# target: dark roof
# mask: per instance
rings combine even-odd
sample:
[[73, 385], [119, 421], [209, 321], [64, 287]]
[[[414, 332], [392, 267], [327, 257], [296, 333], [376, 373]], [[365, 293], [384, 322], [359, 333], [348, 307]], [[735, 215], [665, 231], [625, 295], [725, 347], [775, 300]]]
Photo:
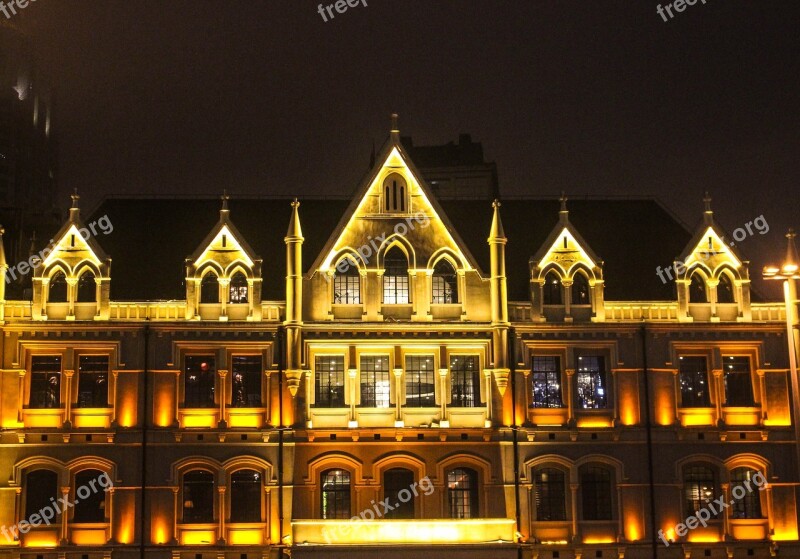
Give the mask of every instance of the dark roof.
[[[184, 262], [219, 219], [220, 200], [150, 199], [129, 199], [113, 198], [105, 201], [86, 219], [87, 223], [107, 214], [113, 226], [112, 234], [98, 236], [98, 242], [112, 259], [111, 276], [111, 296], [113, 300], [184, 299]], [[656, 266], [668, 267], [692, 236], [655, 200], [598, 199], [569, 201], [570, 220], [605, 263], [606, 300], [676, 300], [673, 282], [663, 284], [655, 274]], [[286, 261], [284, 240], [291, 212], [290, 199], [230, 200], [230, 218], [263, 261], [263, 300], [284, 300]], [[559, 201], [551, 199], [514, 199], [502, 203], [501, 214], [508, 241], [506, 254], [509, 300], [529, 300], [529, 260], [558, 222]], [[489, 272], [489, 253], [487, 241], [492, 215], [491, 201], [447, 200], [439, 202], [484, 272]], [[303, 267], [309, 267], [332, 233], [349, 204], [345, 199], [301, 200], [300, 215], [304, 238]]]
[[481, 143], [472, 141], [470, 134], [460, 134], [458, 143], [451, 141], [443, 145], [415, 146], [411, 137], [401, 137], [401, 143], [418, 168], [456, 167], [469, 166], [495, 165], [484, 160], [483, 147]]

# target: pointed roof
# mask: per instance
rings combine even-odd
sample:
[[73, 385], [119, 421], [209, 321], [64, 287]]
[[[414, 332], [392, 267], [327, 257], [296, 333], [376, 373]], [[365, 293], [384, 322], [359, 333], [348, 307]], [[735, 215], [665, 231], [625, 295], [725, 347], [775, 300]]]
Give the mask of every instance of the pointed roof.
[[316, 257], [307, 273], [307, 277], [322, 266], [326, 258], [335, 246], [350, 221], [362, 205], [373, 183], [391, 157], [396, 153], [416, 181], [426, 200], [442, 223], [470, 266], [476, 270], [482, 277], [486, 277], [467, 245], [460, 236], [435, 197], [431, 188], [411, 159], [401, 141], [397, 113], [392, 113], [391, 118], [391, 130], [389, 138], [384, 144], [376, 159], [377, 165], [373, 165], [364, 177], [354, 193], [350, 203], [323, 248]]
[[257, 262], [261, 260], [256, 254], [230, 219], [230, 211], [228, 205], [230, 197], [225, 189], [221, 198], [222, 203], [221, 206], [219, 219], [197, 248], [188, 258], [190, 261], [197, 263], [211, 246], [216, 238], [225, 230], [231, 235], [238, 244], [239, 247], [253, 263]]
[[[69, 210], [69, 216], [67, 221], [53, 237], [54, 247], [50, 255], [45, 259], [45, 263], [61, 251], [66, 250], [62, 243], [70, 234], [79, 233], [77, 235], [100, 263], [109, 263], [111, 259], [102, 248], [97, 240], [96, 235], [91, 232], [85, 225], [80, 213], [79, 203], [80, 197], [76, 188], [71, 196], [72, 204]], [[85, 237], [80, 233], [83, 230], [89, 232]]]
[[291, 241], [303, 241], [304, 239], [302, 232], [299, 214], [299, 209], [300, 203], [296, 197], [291, 203], [292, 212], [285, 240], [286, 242]]
[[494, 241], [506, 241], [507, 239], [504, 231], [499, 209], [502, 204], [496, 199], [492, 202], [493, 211], [493, 215], [488, 242], [491, 243]]
[[0, 224], [0, 269], [8, 267], [4, 247], [4, 242], [3, 237], [5, 233], [5, 228]]
[[[739, 266], [746, 260], [737, 247], [735, 242], [728, 239], [727, 233], [715, 220], [711, 204], [712, 199], [707, 191], [703, 197], [704, 207], [703, 220], [696, 229], [691, 239], [676, 260], [687, 263], [689, 259], [699, 251], [705, 254], [713, 250], [712, 254], [731, 254]], [[711, 236], [711, 246], [708, 246], [707, 239]]]
[[[560, 202], [559, 220], [537, 252], [531, 257], [530, 262], [537, 265], [550, 255], [565, 251], [582, 253], [584, 259], [589, 260], [593, 266], [602, 266], [603, 260], [593, 250], [570, 221], [566, 195], [563, 192], [559, 200]], [[567, 249], [559, 246], [559, 241], [566, 234], [571, 238], [575, 246], [571, 246]]]

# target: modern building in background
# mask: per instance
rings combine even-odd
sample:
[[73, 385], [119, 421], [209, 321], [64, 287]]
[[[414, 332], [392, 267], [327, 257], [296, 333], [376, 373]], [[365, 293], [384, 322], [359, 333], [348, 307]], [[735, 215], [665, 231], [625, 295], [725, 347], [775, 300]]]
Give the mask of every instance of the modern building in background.
[[[57, 180], [57, 146], [54, 130], [54, 100], [50, 89], [37, 67], [32, 47], [27, 37], [4, 18], [0, 18], [0, 222], [6, 229], [6, 256], [15, 262], [28, 258], [33, 236], [46, 240], [58, 227], [62, 218], [56, 204]], [[11, 289], [21, 293], [26, 284], [22, 282], [12, 282]]]
[[[694, 232], [685, 230], [654, 200], [517, 199], [502, 205], [494, 200], [493, 168], [477, 155], [463, 172], [436, 161], [421, 172], [395, 125], [370, 171], [349, 200], [108, 200], [90, 217], [81, 216], [77, 196], [54, 249], [34, 271], [31, 300], [0, 297], [3, 339], [0, 408], [0, 557], [34, 559], [147, 557], [156, 559], [405, 558], [412, 554], [449, 558], [604, 559], [798, 557], [798, 471], [785, 304], [751, 301], [748, 262], [727, 240], [707, 198]], [[719, 498], [731, 504], [689, 531], [678, 526]], [[479, 175], [483, 184], [459, 196], [459, 177]], [[665, 285], [656, 274], [676, 261], [685, 263]], [[426, 178], [453, 181], [440, 199]], [[90, 231], [98, 216], [106, 216], [113, 227]], [[76, 504], [63, 510], [48, 509], [59, 498]]]

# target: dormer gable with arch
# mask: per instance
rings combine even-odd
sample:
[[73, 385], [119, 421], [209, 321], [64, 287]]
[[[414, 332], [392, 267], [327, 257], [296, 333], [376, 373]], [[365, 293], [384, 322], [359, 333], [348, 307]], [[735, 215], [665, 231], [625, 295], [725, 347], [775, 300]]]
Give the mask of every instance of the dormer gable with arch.
[[744, 258], [733, 241], [716, 221], [711, 206], [711, 197], [706, 193], [704, 200], [705, 207], [703, 219], [691, 240], [676, 260], [670, 272], [675, 274], [679, 318], [684, 321], [703, 320], [717, 321], [724, 320], [728, 321], [735, 320], [746, 321], [751, 320], [749, 264]]
[[256, 321], [261, 319], [262, 259], [258, 257], [231, 220], [228, 205], [229, 195], [223, 194], [219, 220], [192, 255], [186, 259], [186, 318], [209, 320], [245, 320]]
[[109, 221], [103, 228], [103, 218], [87, 225], [82, 220], [78, 204], [79, 198], [76, 192], [72, 197], [72, 204], [67, 221], [44, 249], [30, 259], [35, 262], [32, 279], [33, 290], [32, 317], [36, 320], [105, 320], [109, 318], [110, 300], [110, 274], [111, 260], [105, 253], [97, 240], [97, 235], [110, 233], [113, 229]]
[[603, 321], [605, 316], [604, 305], [604, 290], [603, 261], [592, 249], [569, 220], [566, 197], [562, 195], [558, 222], [545, 241], [529, 262], [530, 270], [532, 317], [534, 321]]

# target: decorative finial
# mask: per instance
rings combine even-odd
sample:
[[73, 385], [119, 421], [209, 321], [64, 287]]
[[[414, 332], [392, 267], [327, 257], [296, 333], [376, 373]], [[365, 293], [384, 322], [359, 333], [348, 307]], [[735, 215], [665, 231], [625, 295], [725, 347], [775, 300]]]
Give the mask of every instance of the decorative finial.
[[227, 189], [223, 189], [223, 193], [221, 197], [222, 203], [222, 210], [224, 211], [228, 211], [228, 202], [230, 198], [229, 193], [228, 195]]
[[711, 204], [712, 200], [712, 198], [709, 193], [710, 192], [706, 191], [703, 199], [705, 207], [705, 212], [712, 212]]
[[498, 199], [494, 199], [492, 206], [493, 208], [497, 208], [501, 207], [501, 203]]
[[562, 212], [566, 212], [567, 210], [567, 204], [568, 198], [563, 190], [559, 199], [561, 205], [560, 210]]
[[72, 204], [72, 208], [78, 208], [78, 202], [80, 198], [78, 194], [78, 190], [79, 189], [75, 188], [72, 195], [71, 194]]
[[291, 207], [294, 208], [298, 208], [300, 205], [300, 203], [296, 197], [295, 197], [291, 203]]
[[796, 233], [794, 229], [795, 228], [789, 228], [787, 233], [786, 236], [787, 239], [793, 239], [796, 237]]
[[4, 235], [5, 233], [5, 229], [1, 224], [0, 226], [0, 237]]
[[391, 132], [395, 132], [395, 133], [399, 132], [398, 123], [398, 114], [396, 113], [392, 113], [391, 118]]

